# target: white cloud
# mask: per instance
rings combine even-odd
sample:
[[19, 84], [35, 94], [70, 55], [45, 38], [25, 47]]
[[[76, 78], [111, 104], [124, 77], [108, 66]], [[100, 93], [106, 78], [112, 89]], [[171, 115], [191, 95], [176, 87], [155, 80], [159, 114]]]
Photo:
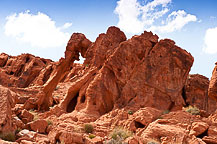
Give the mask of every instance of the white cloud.
[[216, 39], [217, 35], [217, 27], [213, 28], [210, 28], [206, 30], [204, 41], [205, 45], [203, 49], [203, 51], [209, 54], [213, 54], [217, 53], [217, 43]]
[[140, 16], [141, 12], [140, 7], [141, 7], [137, 0], [121, 0], [116, 3], [118, 4], [115, 10], [115, 14], [116, 12], [119, 16], [119, 18], [118, 27], [119, 27], [123, 30], [130, 33], [138, 33], [142, 31], [143, 29], [143, 22], [137, 18]]
[[31, 14], [30, 11], [25, 11], [27, 12], [22, 12], [18, 14], [14, 13], [16, 14], [11, 15], [6, 18], [5, 30], [5, 34], [8, 36], [14, 37], [19, 41], [27, 43], [30, 43], [32, 46], [40, 48], [48, 48], [61, 46], [66, 44], [70, 37], [70, 34], [61, 31], [61, 29], [69, 28], [71, 25], [71, 23], [66, 23], [61, 27], [56, 27], [55, 22], [56, 21], [51, 20], [51, 18], [45, 14], [39, 12], [35, 15]]
[[179, 11], [174, 11], [169, 15], [168, 16], [167, 21], [166, 19], [166, 24], [162, 26], [154, 26], [150, 27], [150, 30], [156, 32], [167, 33], [182, 29], [184, 26], [190, 22], [192, 22], [197, 21], [197, 17], [193, 15], [189, 14], [188, 14], [183, 10], [177, 10]]
[[60, 28], [65, 29], [66, 29], [72, 26], [72, 23], [66, 23]]
[[[196, 21], [197, 20], [196, 16], [189, 14], [188, 14], [183, 10], [174, 11], [170, 14], [169, 14], [165, 20], [163, 20], [163, 16], [167, 13], [169, 12], [169, 4], [173, 1], [171, 0], [154, 0], [150, 2], [145, 1], [145, 4], [143, 5], [136, 0], [119, 0], [117, 3], [117, 8], [116, 6], [115, 12], [119, 17], [119, 21], [117, 25], [124, 31], [128, 33], [131, 33], [136, 34], [144, 31], [144, 29], [149, 29], [157, 31], [163, 33], [173, 32], [174, 31], [179, 30], [183, 27], [188, 23], [192, 21]], [[161, 20], [157, 26], [156, 23], [157, 20]]]

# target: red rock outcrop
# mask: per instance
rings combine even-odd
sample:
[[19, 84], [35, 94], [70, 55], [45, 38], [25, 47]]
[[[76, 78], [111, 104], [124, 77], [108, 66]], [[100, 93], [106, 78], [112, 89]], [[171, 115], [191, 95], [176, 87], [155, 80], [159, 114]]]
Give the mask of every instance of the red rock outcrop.
[[216, 100], [217, 102], [217, 62], [216, 65], [212, 73], [212, 76], [209, 84], [208, 95], [210, 97]]
[[78, 33], [74, 33], [71, 37], [67, 45], [65, 53], [65, 58], [61, 58], [58, 65], [56, 69], [45, 84], [44, 85], [42, 92], [38, 94], [39, 99], [38, 97], [37, 103], [36, 101], [39, 110], [48, 110], [51, 105], [52, 107], [53, 101], [53, 99], [52, 94], [55, 89], [57, 85], [70, 69], [73, 64], [73, 63], [75, 60], [79, 60], [79, 52], [84, 58], [85, 52], [86, 54], [87, 49], [91, 44], [91, 42], [82, 34]]
[[17, 98], [17, 97], [16, 93], [15, 93], [11, 91], [7, 88], [0, 85], [0, 100], [1, 98], [0, 104], [0, 108], [1, 112], [0, 117], [0, 132], [7, 132], [15, 129], [15, 128], [12, 123], [12, 111], [11, 109], [15, 106]]
[[[157, 108], [163, 110], [171, 110], [180, 109], [185, 104], [182, 95], [182, 90], [193, 62], [193, 57], [186, 51], [176, 46], [173, 41], [166, 39], [158, 42], [158, 37], [150, 32], [144, 32], [141, 36], [136, 36], [124, 42], [125, 37], [119, 29], [111, 26], [106, 33], [99, 36], [93, 46], [89, 47], [87, 51], [88, 52], [100, 51], [105, 50], [105, 54], [108, 54], [101, 59], [107, 58], [103, 64], [98, 64], [97, 60], [92, 63], [87, 59], [86, 64], [89, 64], [90, 67], [84, 75], [73, 82], [71, 88], [69, 88], [67, 95], [61, 106], [65, 111], [70, 112], [79, 113], [79, 120], [84, 120], [87, 113], [91, 113], [91, 116], [96, 118], [110, 111], [114, 108], [119, 108], [127, 106], [137, 109], [148, 106]], [[108, 45], [97, 45], [102, 41]], [[96, 57], [98, 53], [93, 53], [91, 57]]]
[[19, 87], [23, 88], [27, 87], [34, 82], [34, 81], [38, 76], [43, 68], [44, 68], [52, 62], [51, 60], [41, 58], [28, 54], [24, 54], [17, 56], [10, 56], [4, 53], [3, 52], [0, 56], [0, 84], [7, 87]]
[[[146, 31], [142, 34], [127, 40], [125, 34], [118, 28], [114, 27], [110, 27], [106, 33], [100, 34], [94, 43], [90, 42], [83, 34], [75, 33], [71, 36], [66, 48], [65, 57], [56, 62], [39, 58], [28, 54], [25, 54], [15, 57], [10, 56], [4, 53], [0, 55], [0, 84], [10, 87], [10, 89], [0, 86], [0, 93], [2, 98], [1, 107], [2, 112], [1, 116], [3, 126], [0, 131], [11, 130], [18, 128], [24, 129], [16, 134], [17, 138], [16, 143], [49, 143], [53, 144], [63, 142], [67, 144], [77, 143], [82, 144], [95, 144], [115, 141], [111, 134], [114, 129], [119, 129], [123, 132], [129, 132], [131, 135], [126, 139], [119, 139], [123, 142], [131, 144], [152, 142], [165, 144], [172, 143], [184, 143], [188, 144], [199, 143], [203, 144], [208, 143], [216, 143], [217, 114], [214, 112], [216, 108], [216, 102], [208, 97], [208, 87], [209, 81], [206, 77], [199, 75], [188, 75], [194, 60], [190, 53], [175, 45], [174, 41], [167, 39], [158, 41], [158, 36]], [[198, 112], [196, 116], [189, 113], [188, 109], [182, 107], [188, 105], [194, 106], [213, 114], [204, 116]], [[79, 54], [85, 59], [84, 64], [79, 64], [73, 62], [79, 60]], [[16, 106], [11, 110], [14, 105], [9, 98], [15, 98], [18, 97]], [[84, 129], [87, 124], [92, 128], [91, 132]], [[215, 95], [215, 91], [211, 91], [211, 94]]]
[[205, 110], [206, 112], [211, 113], [215, 112], [217, 105], [216, 101], [208, 96], [209, 79], [207, 77], [197, 74], [193, 74], [195, 75], [189, 75], [187, 82], [184, 89], [183, 88], [183, 93], [185, 97], [186, 104], [190, 105], [195, 106], [201, 110]]

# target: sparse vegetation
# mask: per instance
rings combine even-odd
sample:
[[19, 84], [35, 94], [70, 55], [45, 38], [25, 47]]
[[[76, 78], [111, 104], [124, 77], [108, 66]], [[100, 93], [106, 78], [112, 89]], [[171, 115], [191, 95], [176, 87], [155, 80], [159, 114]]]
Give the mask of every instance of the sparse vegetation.
[[162, 113], [162, 115], [167, 114], [171, 111], [167, 110], [164, 110]]
[[191, 106], [191, 105], [182, 109], [186, 110], [185, 111], [193, 115], [200, 115], [200, 110], [195, 106]]
[[132, 132], [120, 127], [119, 128], [115, 128], [110, 134], [111, 138], [115, 140], [119, 139], [123, 139], [124, 140], [129, 137], [132, 136]]
[[47, 121], [48, 125], [53, 125], [53, 122], [52, 121], [48, 119]]
[[19, 132], [23, 129], [19, 128], [15, 130], [15, 135], [19, 133]]
[[8, 132], [4, 133], [0, 133], [0, 138], [3, 140], [13, 142], [17, 139], [16, 138], [15, 132]]
[[128, 113], [129, 115], [133, 115], [133, 111], [131, 110], [129, 110]]
[[30, 112], [30, 113], [34, 115], [33, 121], [40, 119], [39, 118], [38, 113], [36, 112], [32, 109], [28, 111]]
[[94, 128], [93, 127], [91, 124], [84, 124], [84, 131], [87, 133], [92, 133]]
[[94, 134], [90, 134], [89, 137], [91, 139], [95, 138], [96, 136]]

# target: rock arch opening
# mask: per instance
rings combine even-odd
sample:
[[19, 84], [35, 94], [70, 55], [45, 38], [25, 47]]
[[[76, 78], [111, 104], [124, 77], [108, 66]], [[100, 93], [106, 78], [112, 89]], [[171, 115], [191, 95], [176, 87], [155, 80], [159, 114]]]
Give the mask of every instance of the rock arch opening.
[[84, 103], [86, 99], [85, 95], [83, 95], [80, 100], [81, 103]]
[[67, 111], [69, 113], [75, 110], [75, 108], [77, 104], [77, 100], [79, 95], [79, 91], [78, 91], [75, 96], [71, 99], [67, 106], [66, 112]]
[[144, 128], [146, 126], [140, 122], [136, 121], [134, 121], [135, 123], [135, 127], [138, 128]]
[[79, 60], [75, 60], [75, 63], [78, 63], [83, 64], [85, 60], [85, 57], [84, 59], [79, 51]]

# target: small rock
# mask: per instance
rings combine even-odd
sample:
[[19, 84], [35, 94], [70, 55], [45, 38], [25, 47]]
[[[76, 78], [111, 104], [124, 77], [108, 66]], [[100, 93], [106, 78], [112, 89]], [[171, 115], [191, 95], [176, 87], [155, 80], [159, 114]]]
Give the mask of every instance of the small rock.
[[46, 131], [46, 129], [48, 125], [47, 121], [42, 119], [40, 119], [29, 123], [31, 130], [32, 130], [39, 133], [45, 133]]

